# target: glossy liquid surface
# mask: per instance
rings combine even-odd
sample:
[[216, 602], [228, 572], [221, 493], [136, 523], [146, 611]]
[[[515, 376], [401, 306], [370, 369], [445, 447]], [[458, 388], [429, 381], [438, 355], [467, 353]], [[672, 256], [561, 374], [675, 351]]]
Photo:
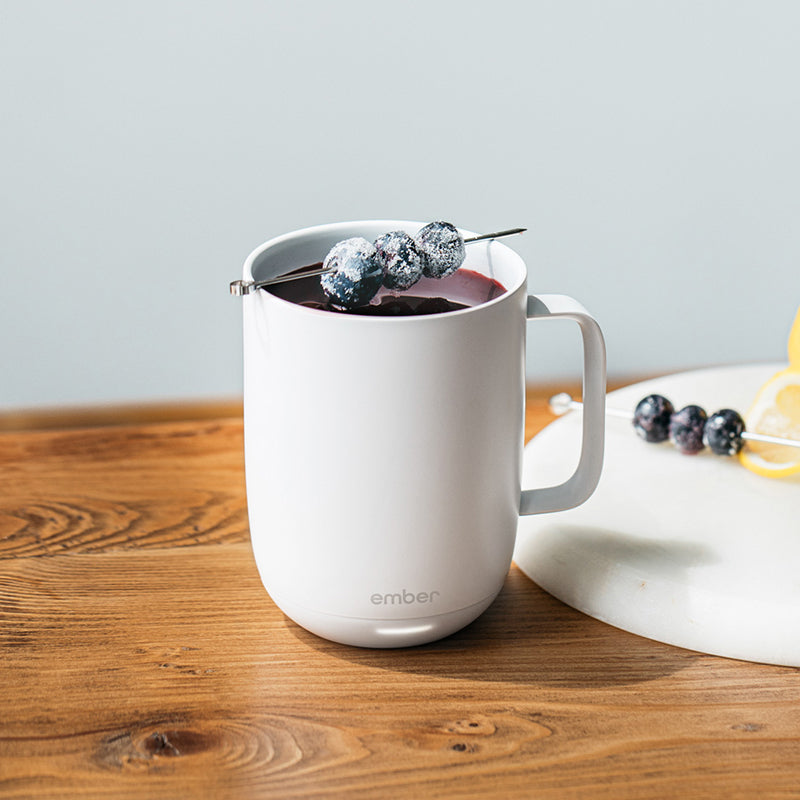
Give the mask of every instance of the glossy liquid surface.
[[303, 278], [269, 287], [267, 291], [278, 297], [306, 307], [338, 313], [375, 316], [407, 316], [435, 314], [464, 309], [485, 303], [501, 295], [506, 290], [500, 283], [477, 272], [463, 268], [442, 279], [423, 278], [410, 289], [404, 292], [395, 292], [382, 288], [369, 304], [352, 309], [340, 309], [330, 305], [321, 287], [318, 277]]

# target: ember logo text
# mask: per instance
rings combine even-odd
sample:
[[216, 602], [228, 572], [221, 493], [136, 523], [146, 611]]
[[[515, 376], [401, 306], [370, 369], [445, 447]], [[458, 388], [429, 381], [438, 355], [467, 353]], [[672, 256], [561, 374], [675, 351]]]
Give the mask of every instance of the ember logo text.
[[384, 594], [378, 593], [373, 593], [370, 597], [370, 602], [374, 605], [395, 605], [422, 604], [431, 603], [440, 596], [440, 592], [436, 590], [428, 592], [420, 592], [414, 593], [403, 589], [398, 592]]

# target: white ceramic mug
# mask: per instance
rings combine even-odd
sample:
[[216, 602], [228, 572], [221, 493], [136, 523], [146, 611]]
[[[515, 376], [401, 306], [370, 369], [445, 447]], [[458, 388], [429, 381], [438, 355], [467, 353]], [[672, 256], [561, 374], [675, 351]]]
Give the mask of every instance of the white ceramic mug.
[[[599, 325], [576, 301], [561, 295], [527, 296], [525, 264], [519, 255], [499, 240], [468, 244], [464, 267], [498, 280], [507, 290], [494, 299], [472, 308], [428, 316], [384, 317], [345, 315], [303, 307], [260, 290], [244, 296], [244, 411], [246, 482], [252, 546], [260, 575], [269, 594], [286, 615], [311, 632], [335, 641], [369, 647], [396, 647], [427, 643], [456, 631], [482, 614], [500, 591], [511, 562], [519, 514], [545, 513], [577, 506], [592, 494], [601, 473], [604, 440], [605, 348]], [[575, 474], [561, 486], [520, 490], [524, 419], [526, 318], [566, 317], [579, 323], [584, 346], [583, 449]], [[312, 227], [275, 238], [256, 249], [244, 263], [244, 281], [264, 280], [321, 260], [335, 243], [356, 235], [371, 240], [390, 230], [404, 229], [413, 236], [423, 223], [396, 221], [364, 221]]]

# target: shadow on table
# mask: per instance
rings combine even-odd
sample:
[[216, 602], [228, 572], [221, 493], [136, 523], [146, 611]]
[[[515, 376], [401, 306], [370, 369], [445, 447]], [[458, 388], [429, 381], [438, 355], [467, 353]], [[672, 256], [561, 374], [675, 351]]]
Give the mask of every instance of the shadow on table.
[[481, 681], [583, 688], [635, 684], [654, 680], [690, 666], [700, 654], [643, 638], [608, 625], [571, 608], [548, 594], [513, 566], [497, 599], [481, 617], [457, 633], [431, 644], [405, 649], [362, 649], [329, 642], [309, 633], [287, 619], [289, 630], [306, 645], [329, 656], [360, 665], [397, 672]]

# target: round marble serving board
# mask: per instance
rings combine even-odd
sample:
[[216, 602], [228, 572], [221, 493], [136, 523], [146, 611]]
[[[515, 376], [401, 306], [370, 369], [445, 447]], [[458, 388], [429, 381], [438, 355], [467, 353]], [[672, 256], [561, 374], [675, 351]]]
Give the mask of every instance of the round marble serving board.
[[[711, 654], [773, 664], [800, 666], [800, 475], [772, 480], [748, 472], [736, 458], [719, 457], [707, 452], [694, 456], [681, 455], [668, 443], [652, 445], [637, 437], [629, 420], [606, 417], [606, 452], [602, 477], [594, 495], [583, 506], [563, 512], [521, 517], [514, 559], [520, 569], [545, 590], [576, 609], [615, 626], [655, 640]], [[666, 376], [625, 387], [608, 395], [607, 407], [632, 411], [640, 399], [650, 393], [664, 394], [678, 408], [695, 402], [711, 413], [726, 406], [746, 413], [759, 387], [784, 364], [763, 364], [705, 369]], [[524, 452], [523, 487], [535, 487], [559, 483], [573, 472], [580, 446], [581, 411], [573, 411], [549, 425], [529, 443]]]

